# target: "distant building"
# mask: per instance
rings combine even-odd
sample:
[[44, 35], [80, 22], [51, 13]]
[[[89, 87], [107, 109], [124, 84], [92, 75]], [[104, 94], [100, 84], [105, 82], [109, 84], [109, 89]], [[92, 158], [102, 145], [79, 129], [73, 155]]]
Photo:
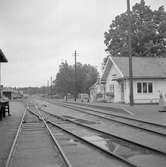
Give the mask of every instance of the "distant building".
[[[133, 88], [134, 102], [137, 103], [157, 103], [159, 100], [159, 91], [165, 93], [166, 93], [166, 58], [162, 57], [133, 57]], [[102, 76], [100, 80], [102, 80], [99, 82], [105, 83], [101, 85], [104, 86], [103, 96], [108, 102], [123, 103], [129, 103], [129, 69], [129, 64], [128, 57], [112, 57], [110, 55], [105, 65]]]
[[2, 91], [3, 96], [4, 96], [11, 100], [21, 98], [23, 97], [23, 92], [16, 89], [8, 88], [4, 88]]
[[81, 101], [82, 102], [89, 102], [89, 95], [86, 93], [80, 93], [79, 92], [78, 97]]

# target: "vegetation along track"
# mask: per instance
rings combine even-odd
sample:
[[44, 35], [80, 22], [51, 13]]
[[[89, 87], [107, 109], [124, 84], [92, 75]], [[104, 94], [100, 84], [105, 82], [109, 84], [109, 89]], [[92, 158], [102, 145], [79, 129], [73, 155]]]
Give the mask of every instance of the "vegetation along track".
[[[148, 160], [154, 158], [161, 162], [162, 164], [157, 166], [163, 166], [163, 164], [166, 165], [166, 153], [159, 150], [154, 150], [156, 149], [152, 148], [124, 139], [114, 135], [97, 130], [85, 125], [66, 118], [58, 116], [58, 115], [47, 113], [44, 111], [40, 109], [41, 111], [45, 113], [45, 116], [48, 122], [55, 124], [56, 121], [56, 126], [62, 128], [66, 131], [68, 131], [73, 134], [78, 136], [84, 140], [92, 143], [98, 147], [99, 147], [123, 159], [124, 160], [128, 161], [137, 165], [138, 166], [147, 166], [145, 159]], [[140, 157], [143, 156], [143, 161]], [[84, 134], [85, 132], [86, 130], [86, 134]]]
[[165, 125], [161, 125], [154, 123], [141, 120], [133, 118], [127, 117], [128, 116], [119, 115], [111, 113], [107, 113], [103, 111], [99, 111], [95, 109], [85, 107], [77, 105], [75, 105], [67, 103], [54, 103], [60, 105], [64, 107], [69, 108], [82, 113], [89, 114], [93, 116], [95, 116], [108, 120], [125, 125], [131, 127], [139, 129], [153, 134], [159, 135], [165, 137], [166, 137], [166, 127]]
[[29, 112], [31, 111], [27, 109], [24, 113], [19, 126], [8, 157], [5, 167], [20, 167], [41, 166], [50, 166], [67, 167], [71, 167], [71, 166], [68, 160], [65, 156], [61, 149], [57, 144], [52, 135], [51, 132], [42, 117], [40, 115], [40, 120], [38, 117], [34, 112]]

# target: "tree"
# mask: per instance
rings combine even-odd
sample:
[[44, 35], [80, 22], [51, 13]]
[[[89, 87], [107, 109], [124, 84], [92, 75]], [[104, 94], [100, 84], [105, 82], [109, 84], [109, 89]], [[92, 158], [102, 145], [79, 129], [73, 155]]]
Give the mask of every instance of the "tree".
[[85, 93], [89, 93], [89, 89], [91, 85], [92, 86], [97, 80], [99, 74], [96, 68], [88, 64], [89, 65], [85, 64], [83, 67], [83, 71], [82, 69], [84, 75], [83, 86], [82, 92]]
[[[144, 0], [141, 0], [140, 3], [136, 3], [132, 8], [131, 13], [131, 27], [132, 51], [132, 55], [135, 56], [163, 56], [164, 53], [166, 53], [166, 13], [163, 6], [159, 7], [158, 10], [151, 10], [150, 6], [146, 5]], [[116, 56], [128, 56], [128, 20], [127, 12], [125, 12], [115, 17], [115, 20], [113, 20], [109, 28], [108, 32], [104, 33], [105, 38], [104, 42], [107, 48], [106, 49], [111, 55]]]
[[73, 93], [74, 89], [74, 71], [72, 67], [73, 66], [68, 65], [68, 63], [66, 62], [64, 63], [63, 61], [59, 67], [59, 71], [56, 76], [56, 80], [54, 81], [55, 85], [56, 92], [62, 95], [62, 96], [66, 96], [69, 93]]
[[[56, 90], [56, 92], [62, 95], [63, 96], [68, 95], [66, 94], [70, 93], [74, 95], [75, 91], [75, 74], [74, 65], [72, 66], [68, 65], [66, 61], [65, 63], [61, 63], [61, 64], [59, 67], [59, 71], [56, 76], [56, 80], [54, 81]], [[88, 65], [86, 64], [82, 65], [81, 63], [77, 63], [76, 67], [77, 71], [76, 86], [76, 93], [89, 93], [89, 89], [91, 85], [93, 85], [96, 81], [98, 76], [98, 72], [96, 68], [88, 64]]]

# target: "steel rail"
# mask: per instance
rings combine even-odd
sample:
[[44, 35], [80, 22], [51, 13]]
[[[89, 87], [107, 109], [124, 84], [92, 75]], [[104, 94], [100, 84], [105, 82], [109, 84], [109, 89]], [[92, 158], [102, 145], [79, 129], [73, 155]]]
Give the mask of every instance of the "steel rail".
[[[99, 113], [104, 114], [110, 116], [118, 117], [124, 119], [133, 121], [137, 121], [139, 123], [143, 123], [149, 125], [155, 126], [159, 128], [166, 128], [166, 125], [164, 125], [156, 123], [143, 120], [139, 119], [132, 118], [124, 115], [120, 115], [116, 114], [103, 112], [101, 111], [97, 111], [91, 108], [98, 108], [96, 107], [98, 106], [94, 107], [88, 104], [81, 104], [71, 103], [70, 105], [70, 102], [54, 102], [48, 101], [49, 103], [65, 107], [67, 108], [67, 106], [74, 107], [85, 110], [89, 110], [90, 111]], [[47, 101], [46, 98], [45, 100]], [[89, 108], [84, 108], [87, 107]]]
[[101, 151], [109, 156], [113, 157], [121, 161], [126, 164], [131, 166], [132, 167], [137, 167], [139, 166], [133, 163], [134, 162], [129, 161], [126, 159], [114, 153], [108, 151], [100, 147], [85, 139], [80, 137], [80, 136], [77, 135], [63, 128], [54, 122], [53, 122], [49, 120], [46, 121], [53, 125], [57, 127], [62, 130], [78, 139], [87, 144], [91, 146], [92, 146], [100, 151]]
[[[124, 158], [114, 153], [108, 151], [96, 145], [91, 142], [86, 140], [87, 139], [82, 138], [79, 136], [63, 128], [57, 124], [53, 122], [47, 118], [47, 119], [46, 121], [55, 126], [59, 128], [69, 134], [77, 138], [85, 143], [86, 143], [92, 146], [100, 151], [101, 151], [106, 154], [119, 160], [125, 163], [126, 164], [131, 166], [132, 167], [139, 167], [139, 166], [135, 164], [132, 162], [131, 162]], [[40, 108], [37, 108], [41, 111], [44, 111]], [[41, 114], [39, 111], [39, 115]], [[60, 116], [59, 118], [61, 118], [63, 120]], [[52, 134], [51, 130], [50, 131]], [[58, 143], [57, 140], [56, 142]], [[59, 147], [61, 148], [60, 145]]]
[[54, 136], [47, 124], [44, 118], [40, 112], [39, 110], [39, 114], [38, 114], [34, 112], [29, 108], [28, 110], [33, 114], [37, 116], [37, 118], [38, 116], [40, 120], [41, 119], [44, 123], [53, 141], [57, 147], [59, 151], [65, 162], [65, 163], [68, 167], [72, 167], [72, 166], [70, 162], [65, 154], [63, 150]]
[[71, 120], [67, 118], [64, 118], [60, 116], [50, 113], [49, 113], [46, 111], [42, 109], [39, 109], [42, 111], [48, 114], [54, 116], [52, 117], [56, 117], [62, 120], [72, 122], [70, 123], [76, 124], [82, 127], [84, 127], [93, 131], [95, 131], [99, 133], [101, 133], [108, 136], [113, 136], [113, 137], [129, 143], [136, 145], [140, 147], [148, 149], [150, 151], [157, 152], [155, 153], [161, 154], [165, 156], [166, 154], [166, 152], [164, 152], [160, 150], [154, 148], [141, 144], [135, 142], [127, 139], [125, 139], [114, 134], [111, 134], [107, 132], [104, 132], [95, 128], [93, 128], [87, 125], [80, 123], [76, 121]]
[[[91, 113], [90, 113], [87, 111], [83, 111], [83, 109], [82, 110], [80, 109], [76, 109], [75, 106], [64, 106], [67, 108], [72, 109], [76, 111], [80, 111], [79, 112], [88, 114], [94, 116], [99, 117], [103, 119], [109, 120], [110, 121], [114, 121], [114, 122], [126, 125], [130, 127], [132, 127], [146, 131], [151, 132], [149, 133], [153, 133], [159, 135], [163, 137], [166, 137], [166, 134], [164, 133], [162, 133], [158, 131], [149, 129], [150, 128], [146, 128], [131, 124], [132, 123], [128, 123], [118, 120], [114, 120], [116, 119], [106, 117], [99, 115]], [[104, 113], [95, 111], [95, 112], [103, 114], [106, 114]], [[131, 121], [135, 121], [139, 122], [137, 120], [133, 120]], [[144, 125], [149, 125], [151, 124], [147, 124], [147, 123]], [[84, 109], [84, 110], [88, 110], [89, 109]], [[126, 118], [122, 118], [122, 119], [126, 119], [127, 120]], [[157, 125], [152, 125], [155, 126]]]
[[25, 109], [25, 110], [22, 117], [18, 128], [13, 142], [9, 153], [8, 156], [5, 166], [5, 167], [9, 167], [11, 161], [12, 155], [14, 151], [17, 141], [19, 135], [21, 131], [21, 129], [25, 115], [27, 111], [27, 109]]
[[[82, 103], [81, 105], [79, 104], [72, 105], [68, 103], [67, 104], [63, 103], [59, 103], [59, 104], [63, 104], [64, 106], [64, 104], [69, 106], [76, 107], [81, 108], [79, 109], [84, 109], [89, 110], [95, 112], [101, 113], [107, 115], [118, 117], [129, 120], [137, 121], [141, 123], [145, 123], [151, 125], [159, 127], [166, 128], [166, 125], [159, 124], [152, 122], [147, 121], [139, 119], [132, 118], [124, 115], [122, 116], [123, 115], [112, 114], [114, 113], [109, 113], [98, 111], [97, 111], [93, 109], [91, 109], [95, 107], [85, 104], [83, 105]], [[90, 108], [85, 108], [81, 106], [89, 107]]]
[[[166, 128], [166, 126], [164, 125], [159, 124], [146, 121], [140, 120], [141, 119], [136, 119], [128, 117], [115, 114], [107, 113], [99, 111], [94, 110], [89, 108], [85, 108], [77, 105], [80, 105], [78, 104], [74, 105], [58, 103], [58, 104], [56, 103], [52, 103], [55, 104], [68, 108], [72, 109], [76, 111], [83, 112], [87, 114], [103, 118], [103, 119], [107, 119], [118, 123], [124, 124], [128, 126], [130, 126], [141, 129], [145, 131], [149, 131], [151, 133], [156, 133], [158, 135], [164, 136], [165, 138], [166, 134], [166, 133], [162, 133], [156, 130], [152, 130], [148, 128], [141, 127], [136, 125], [134, 125], [130, 123], [126, 123], [122, 121], [113, 119], [114, 118], [108, 118], [100, 115], [94, 114], [84, 111], [81, 110], [88, 110], [93, 112], [98, 113], [105, 115], [116, 117], [117, 119], [120, 118], [128, 121], [132, 121], [136, 123], [136, 122], [139, 123], [143, 123], [146, 127], [146, 125], [150, 126], [151, 125], [156, 127], [157, 128]], [[81, 105], [83, 106], [82, 103]]]

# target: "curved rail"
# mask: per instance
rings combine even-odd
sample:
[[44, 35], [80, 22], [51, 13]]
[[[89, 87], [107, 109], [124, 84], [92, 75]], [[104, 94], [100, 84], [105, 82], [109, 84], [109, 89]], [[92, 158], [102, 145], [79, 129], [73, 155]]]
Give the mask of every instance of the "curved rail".
[[44, 123], [53, 141], [57, 147], [65, 162], [68, 167], [72, 167], [71, 163], [70, 162], [62, 149], [58, 142], [55, 138], [53, 134], [47, 124], [45, 120], [39, 110], [39, 114], [37, 114], [31, 110], [30, 109], [29, 107], [28, 111], [30, 111], [30, 112], [38, 117], [40, 118], [38, 119], [41, 119]]
[[21, 131], [22, 125], [27, 111], [31, 112], [33, 114], [43, 121], [47, 129], [48, 130], [51, 137], [51, 138], [57, 147], [67, 167], [72, 167], [72, 166], [66, 156], [58, 143], [52, 133], [45, 121], [43, 117], [42, 117], [40, 113], [39, 114], [39, 115], [34, 112], [27, 106], [27, 107], [24, 112], [22, 117], [18, 128], [13, 142], [9, 153], [8, 156], [5, 166], [5, 167], [9, 167], [11, 162], [12, 156], [14, 152], [15, 147], [17, 142], [18, 137]]

